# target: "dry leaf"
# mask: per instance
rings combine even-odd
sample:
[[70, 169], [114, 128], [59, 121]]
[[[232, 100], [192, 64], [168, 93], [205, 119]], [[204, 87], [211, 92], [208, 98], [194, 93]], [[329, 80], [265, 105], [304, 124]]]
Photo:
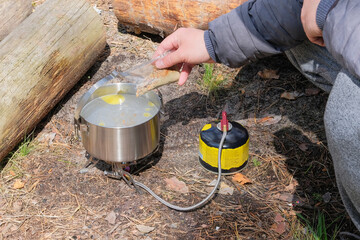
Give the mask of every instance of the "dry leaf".
[[[219, 192], [217, 193], [224, 195], [233, 195], [234, 190], [235, 189], [231, 187], [226, 184], [227, 183], [222, 182], [220, 183]], [[217, 181], [217, 180], [214, 179], [210, 184], [207, 185], [211, 186], [215, 186]], [[213, 189], [214, 188], [209, 188], [208, 190], [210, 193]]]
[[10, 175], [15, 176], [17, 174], [12, 170], [10, 170], [9, 173]]
[[15, 201], [13, 204], [13, 210], [16, 212], [20, 212], [23, 208], [23, 203], [20, 201]]
[[116, 221], [116, 215], [114, 211], [111, 211], [107, 216], [105, 219], [106, 220], [111, 224], [114, 225]]
[[233, 188], [222, 182], [221, 181], [219, 192], [219, 194], [226, 195], [233, 195], [234, 189], [235, 188]]
[[327, 203], [329, 203], [331, 199], [331, 193], [330, 192], [326, 192], [322, 197], [324, 202]]
[[56, 133], [54, 132], [50, 132], [52, 133], [45, 133], [40, 136], [38, 140], [39, 142], [43, 143], [47, 143], [48, 145], [52, 145], [54, 140], [56, 136]]
[[297, 212], [293, 210], [290, 210], [289, 213], [290, 216], [296, 216], [297, 214]]
[[284, 222], [279, 222], [281, 223], [276, 223], [272, 225], [271, 229], [279, 234], [283, 234], [286, 230], [286, 223]]
[[247, 119], [243, 119], [234, 121], [236, 122], [242, 125], [242, 126], [249, 127], [254, 125], [254, 120], [252, 117], [251, 119], [249, 118]]
[[320, 90], [319, 88], [307, 88], [306, 90], [305, 88], [305, 93], [307, 96], [311, 96], [319, 94]]
[[155, 229], [155, 227], [153, 227], [142, 225], [136, 225], [136, 227], [140, 232], [145, 234], [148, 233], [149, 233]]
[[282, 118], [282, 116], [280, 115], [269, 115], [267, 116], [262, 118], [257, 122], [260, 123], [266, 126], [278, 123]]
[[13, 188], [16, 189], [20, 189], [24, 187], [25, 183], [23, 182], [19, 179], [17, 179], [14, 183]]
[[134, 27], [134, 32], [136, 35], [140, 35], [142, 31], [141, 30], [139, 27]]
[[279, 79], [279, 75], [277, 74], [278, 70], [265, 69], [263, 70], [258, 72], [258, 75], [263, 79]]
[[240, 185], [248, 184], [252, 183], [252, 181], [244, 175], [240, 173], [236, 173], [232, 178], [232, 180], [236, 182], [242, 184]]
[[167, 182], [167, 187], [172, 190], [182, 193], [188, 193], [189, 191], [189, 190], [185, 183], [181, 181], [180, 181], [175, 177], [173, 177], [169, 179], [165, 179], [166, 184]]
[[284, 190], [289, 192], [293, 192], [294, 191], [296, 186], [294, 185], [296, 184], [291, 183], [287, 186], [286, 186]]
[[283, 222], [286, 220], [280, 215], [282, 214], [277, 213], [274, 219], [275, 222], [278, 223]]
[[300, 149], [301, 150], [304, 152], [306, 152], [308, 149], [307, 145], [309, 144], [303, 143], [302, 143], [299, 145], [298, 146]]
[[298, 93], [300, 92], [294, 91], [292, 92], [284, 92], [281, 94], [281, 98], [284, 98], [288, 100], [294, 100], [302, 95], [303, 94]]
[[281, 193], [283, 194], [278, 194], [274, 195], [274, 198], [277, 199], [282, 200], [280, 201], [292, 202], [294, 198], [294, 195], [290, 193]]

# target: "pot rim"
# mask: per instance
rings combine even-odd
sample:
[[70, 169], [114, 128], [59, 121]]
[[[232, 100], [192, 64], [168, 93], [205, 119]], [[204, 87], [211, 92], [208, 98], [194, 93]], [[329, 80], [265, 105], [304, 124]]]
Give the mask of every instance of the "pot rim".
[[[151, 101], [155, 100], [154, 104], [157, 108], [156, 113], [150, 118], [142, 122], [133, 125], [112, 127], [102, 126], [92, 123], [86, 120], [81, 114], [82, 111], [87, 104], [96, 99], [106, 95], [115, 94], [122, 90], [122, 87], [129, 91], [123, 93], [131, 94], [135, 95], [136, 91], [136, 84], [132, 83], [112, 83], [98, 86], [94, 85], [84, 94], [83, 94], [78, 103], [75, 113], [75, 124], [89, 124], [97, 127], [109, 129], [122, 129], [133, 128], [141, 125], [151, 121], [159, 115], [160, 115], [161, 105], [162, 105], [161, 101], [160, 96], [153, 91], [150, 91], [143, 95], [147, 99]], [[96, 94], [99, 89], [106, 88], [110, 88], [113, 87], [117, 90], [112, 93], [108, 93], [94, 97], [95, 92]]]

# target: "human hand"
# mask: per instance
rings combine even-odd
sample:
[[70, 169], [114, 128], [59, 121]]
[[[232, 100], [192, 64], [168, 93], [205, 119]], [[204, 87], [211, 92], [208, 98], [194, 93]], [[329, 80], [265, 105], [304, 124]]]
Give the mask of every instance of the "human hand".
[[303, 2], [303, 6], [301, 12], [301, 21], [305, 32], [307, 36], [310, 41], [321, 46], [325, 46], [323, 38], [321, 29], [319, 28], [316, 22], [316, 14], [318, 6], [320, 2], [320, 0], [304, 0]]
[[207, 51], [205, 44], [204, 37], [204, 31], [192, 28], [180, 28], [170, 35], [163, 40], [158, 47], [154, 55], [156, 57], [164, 53], [170, 51], [167, 55], [154, 63], [157, 68], [167, 68], [178, 64], [182, 64], [181, 71], [178, 84], [183, 85], [186, 81], [194, 65], [201, 63], [208, 62], [213, 62]]

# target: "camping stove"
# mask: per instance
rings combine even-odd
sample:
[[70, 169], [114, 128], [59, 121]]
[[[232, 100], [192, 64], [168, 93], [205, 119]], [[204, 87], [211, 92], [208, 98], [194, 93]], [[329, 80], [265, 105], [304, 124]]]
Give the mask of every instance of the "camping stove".
[[104, 172], [104, 175], [110, 178], [116, 179], [123, 180], [131, 187], [135, 187], [136, 191], [140, 193], [140, 189], [134, 183], [133, 179], [132, 174], [136, 174], [156, 164], [159, 160], [159, 156], [157, 156], [160, 152], [160, 145], [158, 145], [154, 151], [147, 156], [143, 158], [130, 162], [126, 162], [110, 163], [103, 160], [97, 158], [93, 156], [87, 152], [85, 154], [87, 161], [84, 166], [80, 171], [80, 173], [87, 173], [91, 167], [95, 167]]

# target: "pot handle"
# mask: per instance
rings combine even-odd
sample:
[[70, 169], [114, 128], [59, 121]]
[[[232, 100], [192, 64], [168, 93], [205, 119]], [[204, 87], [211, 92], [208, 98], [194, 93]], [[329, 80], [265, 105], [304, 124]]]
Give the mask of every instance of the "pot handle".
[[159, 89], [155, 89], [157, 90], [158, 97], [159, 95], [160, 103], [160, 108], [159, 110], [162, 115], [165, 115], [164, 108], [163, 96], [160, 90]]
[[81, 136], [80, 132], [84, 132], [89, 133], [89, 126], [87, 124], [81, 123], [80, 124], [80, 120], [77, 120], [75, 117], [74, 122], [75, 134], [75, 138], [81, 140]]

